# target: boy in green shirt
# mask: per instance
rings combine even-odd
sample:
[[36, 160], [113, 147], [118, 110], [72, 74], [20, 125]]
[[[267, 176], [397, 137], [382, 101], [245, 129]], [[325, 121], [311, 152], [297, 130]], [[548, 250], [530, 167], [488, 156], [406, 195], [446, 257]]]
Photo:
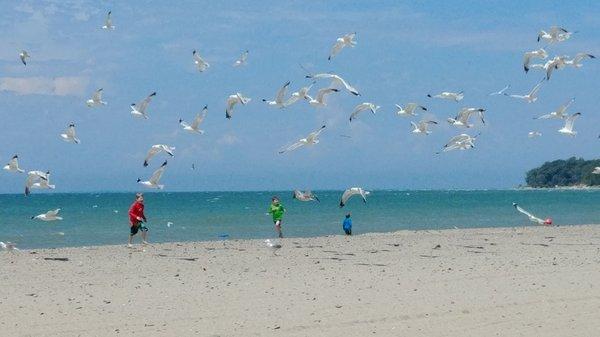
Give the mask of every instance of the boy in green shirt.
[[278, 197], [274, 196], [271, 203], [268, 213], [272, 215], [273, 220], [275, 227], [275, 229], [278, 234], [279, 238], [283, 238], [281, 227], [283, 218], [283, 215], [285, 211], [285, 209], [278, 199]]

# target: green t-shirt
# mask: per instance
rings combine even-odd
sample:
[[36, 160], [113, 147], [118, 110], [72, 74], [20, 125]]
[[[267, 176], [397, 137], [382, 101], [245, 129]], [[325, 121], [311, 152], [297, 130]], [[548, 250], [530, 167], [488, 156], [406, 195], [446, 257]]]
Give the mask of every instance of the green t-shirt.
[[277, 204], [278, 205], [271, 204], [268, 213], [270, 213], [272, 216], [274, 221], [282, 220], [285, 209], [281, 203]]

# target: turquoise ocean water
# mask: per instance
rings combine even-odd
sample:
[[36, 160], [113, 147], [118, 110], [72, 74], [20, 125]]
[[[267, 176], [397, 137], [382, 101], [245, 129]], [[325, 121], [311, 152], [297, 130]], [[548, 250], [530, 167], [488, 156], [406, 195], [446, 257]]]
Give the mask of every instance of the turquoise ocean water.
[[[266, 213], [272, 195], [279, 195], [287, 210], [283, 227], [284, 235], [290, 237], [303, 237], [342, 234], [341, 223], [345, 213], [351, 212], [354, 224], [353, 233], [386, 232], [401, 230], [488, 227], [500, 227], [529, 225], [528, 220], [510, 205], [514, 200], [540, 218], [553, 217], [555, 224], [600, 224], [600, 190], [491, 190], [487, 191], [373, 191], [365, 205], [359, 197], [354, 197], [342, 210], [338, 207], [341, 191], [316, 191], [321, 202], [302, 202], [292, 199], [292, 192], [208, 192], [178, 193], [146, 193], [146, 212], [152, 242], [221, 240], [226, 239], [266, 238], [275, 236], [271, 219]], [[71, 194], [49, 193], [30, 195], [0, 195], [0, 241], [13, 241], [21, 248], [37, 248], [121, 244], [126, 243], [129, 228], [127, 212], [133, 198], [133, 193]], [[33, 216], [60, 207], [64, 221], [46, 222], [29, 219]], [[168, 228], [167, 222], [174, 223]]]

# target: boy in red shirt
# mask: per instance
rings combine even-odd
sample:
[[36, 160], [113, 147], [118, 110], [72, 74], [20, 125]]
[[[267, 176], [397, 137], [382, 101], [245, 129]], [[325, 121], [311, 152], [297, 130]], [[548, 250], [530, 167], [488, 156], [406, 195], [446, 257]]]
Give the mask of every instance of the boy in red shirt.
[[146, 222], [146, 218], [144, 214], [144, 198], [142, 193], [137, 193], [136, 195], [135, 202], [131, 206], [129, 210], [130, 230], [129, 238], [128, 243], [128, 247], [132, 247], [132, 242], [133, 236], [137, 234], [138, 231], [141, 231], [142, 241], [143, 245], [149, 243], [146, 241], [147, 237], [148, 228], [142, 222]]

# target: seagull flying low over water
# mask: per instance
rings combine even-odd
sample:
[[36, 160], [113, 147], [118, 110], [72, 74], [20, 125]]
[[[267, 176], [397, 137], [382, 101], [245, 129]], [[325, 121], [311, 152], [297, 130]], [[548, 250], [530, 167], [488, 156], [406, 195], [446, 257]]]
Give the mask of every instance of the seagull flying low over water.
[[434, 95], [428, 94], [427, 97], [432, 98], [437, 98], [449, 100], [453, 101], [458, 102], [464, 98], [464, 93], [465, 92], [461, 91], [457, 93], [451, 92], [442, 92], [439, 94]]
[[59, 214], [60, 209], [54, 209], [56, 210], [52, 210], [45, 213], [40, 214], [36, 216], [31, 217], [31, 219], [35, 219], [45, 221], [50, 221], [63, 220], [63, 218], [57, 215]]
[[103, 101], [102, 100], [102, 95], [103, 89], [99, 87], [94, 93], [91, 98], [86, 101], [86, 105], [89, 107], [94, 107], [103, 105], [107, 105], [107, 102]]
[[80, 141], [76, 136], [75, 125], [74, 123], [70, 123], [67, 128], [65, 132], [65, 133], [60, 134], [61, 139], [65, 141], [65, 142], [69, 142], [74, 143], [79, 145]]
[[14, 155], [11, 159], [2, 169], [10, 172], [24, 173], [24, 170], [19, 168], [18, 159], [18, 155]]
[[564, 127], [558, 130], [559, 133], [573, 137], [577, 135], [577, 132], [573, 130], [574, 126], [575, 119], [581, 115], [581, 113], [577, 112], [567, 118], [566, 119]]
[[319, 79], [331, 79], [331, 83], [329, 87], [335, 87], [338, 85], [342, 86], [348, 91], [354, 95], [359, 96], [360, 94], [357, 90], [348, 83], [342, 78], [339, 76], [335, 74], [329, 73], [320, 73], [322, 74], [311, 75], [313, 74], [306, 75], [306, 78]]
[[411, 121], [411, 124], [413, 128], [412, 133], [418, 134], [427, 135], [431, 133], [432, 132], [428, 130], [428, 126], [431, 125], [435, 125], [439, 124], [435, 121], [429, 120], [422, 120], [417, 124]]
[[349, 47], [347, 46], [353, 47], [356, 45], [356, 41], [354, 39], [356, 35], [356, 33], [352, 33], [342, 36], [344, 37], [337, 38], [336, 42], [332, 48], [329, 55], [328, 60], [330, 60], [341, 51], [344, 47]]
[[569, 116], [565, 113], [569, 106], [576, 100], [573, 98], [566, 103], [562, 105], [555, 111], [551, 112], [548, 114], [542, 115], [538, 117], [534, 117], [534, 119], [564, 119], [568, 117]]
[[353, 187], [344, 191], [341, 197], [339, 207], [340, 205], [340, 208], [344, 207], [347, 202], [352, 196], [356, 195], [360, 195], [362, 198], [364, 203], [366, 204], [366, 196], [370, 194], [370, 192], [366, 191], [359, 187]]
[[592, 59], [593, 59], [597, 58], [593, 55], [588, 53], [578, 53], [573, 59], [567, 60], [564, 61], [564, 65], [571, 66], [577, 68], [583, 67], [582, 66], [581, 61], [582, 61], [587, 58]]
[[262, 99], [262, 101], [267, 103], [270, 106], [275, 106], [281, 108], [287, 107], [288, 106], [292, 104], [298, 100], [298, 98], [293, 96], [286, 100], [285, 98], [287, 90], [290, 84], [290, 81], [287, 81], [278, 91], [275, 100], [270, 100]]
[[307, 95], [306, 95], [310, 105], [316, 108], [322, 107], [326, 106], [325, 99], [326, 95], [333, 94], [331, 93], [339, 92], [339, 89], [333, 88], [323, 88], [319, 90], [318, 91], [316, 97], [317, 98], [313, 98]]
[[30, 191], [34, 184], [39, 182], [40, 181], [48, 181], [49, 179], [50, 172], [34, 171], [29, 171], [27, 175], [25, 190], [25, 194], [27, 197], [30, 193]]
[[204, 131], [199, 129], [200, 124], [202, 123], [206, 116], [207, 112], [207, 106], [206, 106], [202, 109], [201, 113], [198, 113], [195, 118], [191, 125], [187, 123], [181, 119], [179, 119], [179, 123], [183, 128], [186, 131], [194, 133], [203, 134], [204, 134]]
[[324, 124], [322, 127], [321, 127], [317, 130], [311, 133], [305, 138], [303, 138], [299, 140], [295, 143], [287, 147], [287, 148], [278, 152], [282, 154], [286, 152], [292, 151], [300, 147], [314, 145], [319, 143], [319, 139], [318, 138], [320, 134], [326, 127]]
[[366, 110], [370, 110], [374, 115], [376, 112], [380, 107], [372, 103], [365, 102], [365, 103], [358, 104], [354, 109], [349, 118], [350, 122], [357, 118], [358, 114]]
[[156, 144], [151, 147], [148, 152], [143, 164], [144, 167], [147, 167], [149, 162], [153, 157], [161, 152], [165, 152], [167, 154], [172, 157], [174, 156], [173, 152], [175, 149], [175, 147], [171, 147], [167, 145], [161, 144]]
[[105, 23], [102, 27], [102, 29], [109, 30], [114, 30], [115, 28], [115, 27], [112, 23], [112, 19], [111, 17], [112, 11], [109, 11], [107, 14], [105, 21]]
[[548, 32], [544, 30], [540, 30], [538, 34], [537, 41], [543, 40], [546, 42], [551, 44], [564, 41], [570, 38], [572, 33], [561, 27], [556, 26], [552, 26]]
[[233, 66], [236, 67], [242, 66], [247, 64], [247, 59], [249, 52], [250, 51], [246, 50], [240, 56], [234, 63]]
[[529, 220], [537, 224], [542, 225], [551, 225], [553, 220], [549, 218], [545, 220], [539, 219], [541, 218], [536, 217], [527, 211], [522, 208], [516, 203], [513, 202], [512, 204], [516, 209], [519, 212], [525, 215], [529, 218]]
[[196, 50], [193, 50], [193, 59], [196, 66], [199, 72], [202, 72], [209, 68], [210, 66], [207, 62], [200, 57], [199, 52], [198, 54]]
[[514, 98], [522, 99], [528, 103], [532, 103], [536, 101], [538, 99], [537, 94], [541, 87], [544, 80], [543, 78], [529, 93], [525, 95], [521, 95], [511, 94], [504, 93], [505, 96], [508, 96]]
[[303, 192], [299, 190], [294, 190], [292, 198], [297, 200], [305, 202], [311, 201], [315, 201], [320, 202], [320, 201], [316, 195], [309, 190]]
[[148, 119], [148, 117], [146, 113], [146, 110], [153, 97], [156, 96], [156, 92], [153, 92], [137, 104], [135, 103], [131, 104], [131, 114], [135, 117], [141, 118]]
[[528, 133], [528, 137], [530, 138], [534, 138], [542, 136], [542, 133], [537, 131], [532, 131]]
[[480, 108], [462, 108], [454, 118], [448, 118], [447, 121], [453, 126], [470, 128], [474, 126], [473, 124], [469, 124], [469, 119], [472, 115], [477, 113], [483, 125], [485, 125], [484, 112], [487, 110]]
[[548, 56], [547, 52], [542, 48], [540, 48], [540, 49], [532, 51], [527, 52], [524, 54], [523, 63], [524, 71], [527, 73], [529, 70], [529, 66], [531, 59], [535, 58], [546, 59]]
[[509, 89], [511, 86], [509, 83], [508, 85], [504, 87], [504, 88], [499, 91], [490, 93], [489, 96], [498, 95], [503, 95], [505, 91]]
[[236, 104], [240, 103], [244, 105], [251, 101], [251, 98], [244, 97], [241, 93], [235, 93], [237, 94], [230, 95], [226, 101], [227, 105], [226, 110], [226, 118], [231, 120], [232, 116], [233, 110]]
[[395, 105], [398, 110], [397, 112], [396, 112], [398, 116], [406, 116], [404, 117], [413, 116], [417, 116], [417, 113], [414, 111], [418, 108], [423, 111], [427, 111], [427, 108], [416, 103], [408, 103], [403, 107], [397, 104]]
[[159, 184], [159, 182], [165, 170], [167, 165], [167, 161], [165, 161], [160, 167], [160, 168], [155, 171], [148, 181], [142, 181], [139, 177], [137, 180], [138, 183], [144, 186], [149, 188], [162, 189], [164, 188], [164, 185]]
[[27, 51], [24, 50], [23, 49], [19, 55], [20, 58], [23, 64], [26, 65], [27, 63], [26, 64], [26, 59], [30, 57], [30, 56]]
[[475, 147], [474, 142], [480, 134], [472, 137], [467, 134], [462, 134], [455, 136], [449, 140], [447, 144], [445, 144], [443, 148], [443, 152], [455, 150], [466, 150]]

